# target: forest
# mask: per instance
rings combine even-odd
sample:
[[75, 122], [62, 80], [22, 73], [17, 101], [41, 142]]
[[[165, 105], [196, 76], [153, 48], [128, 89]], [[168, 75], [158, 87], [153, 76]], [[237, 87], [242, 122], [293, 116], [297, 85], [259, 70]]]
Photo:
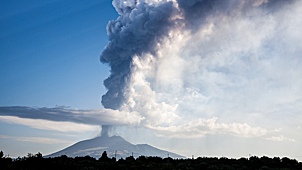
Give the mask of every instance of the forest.
[[29, 153], [27, 156], [15, 158], [6, 157], [2, 151], [0, 153], [0, 169], [5, 170], [42, 170], [40, 169], [49, 170], [97, 170], [302, 170], [302, 162], [298, 162], [297, 160], [285, 157], [281, 158], [278, 157], [270, 158], [266, 156], [259, 157], [255, 156], [251, 156], [250, 158], [244, 158], [236, 159], [223, 157], [219, 158], [215, 157], [199, 157], [195, 159], [173, 159], [169, 157], [165, 158], [157, 157], [150, 157], [142, 156], [135, 158], [131, 156], [117, 160], [114, 158], [108, 158], [106, 151], [104, 151], [101, 157], [97, 159], [89, 156], [72, 158], [65, 155], [59, 157], [49, 158], [43, 157], [41, 153], [33, 154]]

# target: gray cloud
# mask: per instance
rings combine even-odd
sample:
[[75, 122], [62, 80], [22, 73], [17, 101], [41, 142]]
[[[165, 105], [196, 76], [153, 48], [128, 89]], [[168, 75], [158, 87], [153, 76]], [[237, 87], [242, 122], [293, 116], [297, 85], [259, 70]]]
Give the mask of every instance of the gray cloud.
[[[261, 127], [259, 131], [266, 132], [262, 129], [279, 129], [273, 115], [277, 115], [292, 120], [298, 118], [301, 90], [297, 87], [301, 86], [301, 81], [295, 79], [301, 75], [301, 59], [299, 55], [301, 47], [298, 42], [301, 33], [297, 29], [301, 25], [299, 1], [245, 0], [185, 0], [167, 1], [146, 0], [142, 1], [122, 1], [126, 4], [121, 6], [121, 1], [113, 1], [118, 4], [117, 9], [125, 8], [118, 19], [109, 23], [108, 28], [109, 40], [111, 41], [101, 55], [101, 61], [110, 63], [112, 71], [110, 76], [104, 83], [108, 90], [107, 94], [101, 99], [104, 107], [129, 112], [138, 112], [144, 119], [141, 123], [145, 126], [155, 129], [165, 130], [169, 136], [175, 136], [176, 130], [187, 124], [194, 124], [194, 127], [204, 127], [191, 121], [201, 118], [211, 120], [214, 116], [228, 125], [224, 127], [247, 127], [251, 129], [255, 127]], [[225, 132], [233, 135], [236, 130], [218, 129], [215, 133]], [[193, 126], [189, 126], [182, 134], [187, 134]], [[150, 14], [159, 17], [158, 21], [152, 18]], [[234, 122], [244, 126], [230, 126]], [[282, 121], [283, 126], [289, 126], [288, 122]], [[195, 133], [203, 135], [202, 130]], [[300, 121], [294, 121], [296, 126]], [[149, 21], [152, 25], [146, 25]], [[291, 72], [289, 68], [296, 70]]]
[[[132, 1], [120, 1], [114, 0], [113, 4], [121, 15], [117, 20], [108, 22], [107, 29], [110, 42], [100, 56], [101, 63], [108, 63], [111, 67], [111, 75], [103, 82], [108, 91], [102, 98], [102, 103], [105, 108], [119, 109], [123, 103], [127, 100], [127, 91], [129, 91], [129, 83], [131, 80], [132, 71], [131, 69], [134, 55], [135, 56], [143, 57], [143, 55], [148, 53], [156, 55], [157, 48], [157, 44], [161, 43], [162, 39], [168, 36], [169, 30], [176, 25], [170, 19], [176, 10], [172, 2], [163, 3], [157, 6], [148, 6], [148, 4], [142, 3], [136, 5], [136, 2]], [[124, 2], [131, 5], [120, 5]]]
[[[109, 110], [77, 110], [64, 107], [46, 108], [35, 108], [27, 107], [14, 106], [10, 107], [0, 107], [0, 119], [7, 122], [26, 125], [35, 128], [67, 132], [68, 131], [81, 131], [78, 129], [70, 129], [78, 124], [68, 124], [65, 122], [70, 122], [88, 125], [102, 125], [101, 136], [108, 136], [114, 125], [115, 126], [131, 126], [144, 128], [148, 128], [155, 131], [157, 135], [162, 136], [178, 138], [198, 138], [203, 137], [208, 134], [229, 134], [244, 137], [257, 137], [266, 135], [267, 130], [259, 127], [253, 128], [246, 124], [235, 123], [231, 124], [216, 123], [217, 118], [207, 119], [199, 119], [195, 121], [192, 121], [186, 124], [174, 125], [168, 127], [158, 126], [154, 123], [147, 123], [142, 121], [144, 118], [139, 115], [135, 115], [134, 113], [128, 113]], [[44, 122], [44, 126], [32, 120], [48, 120]], [[65, 127], [63, 127], [53, 122], [61, 122], [64, 123]], [[88, 127], [81, 126], [87, 129], [80, 129], [82, 130], [92, 130]], [[59, 128], [52, 126], [60, 126]]]
[[273, 11], [277, 11], [286, 5], [294, 2], [294, 0], [287, 1], [249, 0], [188, 0], [166, 1], [125, 0], [113, 0], [114, 7], [121, 16], [117, 20], [111, 21], [107, 26], [107, 30], [110, 42], [100, 56], [101, 63], [109, 63], [111, 70], [111, 75], [103, 82], [108, 91], [102, 98], [102, 103], [105, 108], [118, 109], [127, 102], [129, 96], [127, 96], [131, 88], [131, 84], [133, 72], [133, 58], [136, 56], [143, 60], [147, 54], [151, 54], [153, 57], [157, 57], [157, 53], [160, 47], [159, 44], [163, 44], [164, 39], [169, 38], [171, 31], [178, 29], [182, 29], [182, 31], [192, 31], [193, 33], [210, 23], [214, 23], [212, 19], [218, 16], [226, 16], [236, 18], [241, 15], [248, 17], [252, 17], [251, 10], [257, 8], [265, 10], [269, 12]]
[[[91, 125], [129, 125], [133, 124], [134, 125], [140, 122], [141, 118], [135, 114], [121, 113], [118, 111], [104, 109], [100, 110], [101, 109], [89, 110], [82, 110], [72, 109], [62, 106], [63, 107], [45, 108], [47, 107], [40, 108], [36, 107], [14, 106], [8, 107], [0, 107], [0, 116], [15, 116], [21, 118], [38, 119], [54, 121], [61, 122], [70, 122]], [[117, 119], [115, 118], [122, 115], [123, 119]]]

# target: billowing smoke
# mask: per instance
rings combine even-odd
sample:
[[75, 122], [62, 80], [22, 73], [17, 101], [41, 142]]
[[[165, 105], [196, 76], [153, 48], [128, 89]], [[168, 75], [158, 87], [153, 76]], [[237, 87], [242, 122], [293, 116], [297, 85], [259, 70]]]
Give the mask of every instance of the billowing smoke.
[[[159, 135], [175, 137], [200, 137], [207, 134], [220, 133], [228, 133], [239, 136], [263, 136], [269, 131], [259, 127], [251, 127], [247, 122], [255, 126], [260, 125], [251, 120], [259, 118], [265, 113], [271, 112], [269, 108], [285, 109], [280, 104], [283, 99], [302, 93], [287, 86], [299, 87], [301, 82], [292, 82], [289, 77], [293, 78], [301, 74], [301, 59], [299, 55], [301, 45], [295, 43], [302, 37], [298, 29], [302, 20], [297, 16], [301, 15], [301, 1], [293, 0], [286, 1], [280, 0], [113, 0], [113, 5], [120, 16], [115, 21], [110, 21], [107, 27], [110, 42], [100, 56], [101, 63], [109, 63], [111, 70], [111, 74], [104, 82], [107, 92], [102, 98], [102, 103], [105, 108], [142, 116], [138, 125], [152, 129]], [[288, 68], [296, 68], [295, 76], [288, 72]], [[298, 105], [299, 100], [291, 100], [292, 105]], [[279, 93], [281, 88], [287, 92]], [[233, 123], [236, 119], [240, 123]], [[287, 21], [286, 17], [292, 19]]]
[[105, 108], [114, 109], [119, 109], [129, 98], [128, 94], [130, 90], [130, 85], [132, 80], [133, 72], [132, 68], [133, 66], [133, 56], [140, 56], [142, 57], [146, 54], [156, 55], [157, 49], [157, 44], [161, 42], [163, 38], [168, 36], [169, 31], [174, 25], [173, 21], [169, 20], [173, 15], [175, 8], [172, 2], [163, 3], [157, 6], [150, 6], [145, 3], [139, 3], [135, 0], [125, 1], [114, 0], [113, 3], [117, 11], [121, 16], [115, 21], [110, 21], [107, 27], [110, 42], [102, 53], [100, 57], [101, 62], [110, 64], [111, 68], [111, 74], [104, 82], [105, 87], [109, 90], [107, 92], [102, 98], [102, 103]]
[[158, 48], [158, 43], [161, 43], [164, 38], [168, 37], [169, 32], [175, 25], [174, 21], [170, 19], [174, 14], [176, 9], [172, 2], [162, 3], [156, 6], [150, 6], [145, 3], [139, 3], [133, 0], [127, 1], [114, 0], [113, 4], [118, 12], [121, 16], [115, 21], [110, 21], [107, 27], [110, 42], [102, 53], [100, 57], [101, 62], [108, 63], [111, 67], [111, 75], [103, 82], [108, 91], [102, 98], [102, 103], [105, 108], [118, 109], [128, 100], [127, 94], [131, 87], [129, 87], [132, 80], [133, 71], [132, 69], [134, 56], [144, 57], [144, 55], [149, 54], [156, 56]]

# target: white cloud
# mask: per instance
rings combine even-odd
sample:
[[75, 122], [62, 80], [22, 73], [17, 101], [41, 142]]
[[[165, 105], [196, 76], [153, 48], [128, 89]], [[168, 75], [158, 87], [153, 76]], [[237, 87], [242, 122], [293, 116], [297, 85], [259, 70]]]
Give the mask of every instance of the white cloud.
[[[140, 59], [136, 58], [133, 64], [133, 75], [132, 90], [128, 92], [129, 100], [122, 109], [135, 111], [147, 118], [141, 124], [155, 130], [157, 134], [176, 137], [194, 136], [203, 136], [210, 133], [223, 133], [247, 137], [257, 137], [280, 128], [280, 122], [284, 126], [291, 126], [292, 122], [299, 123], [302, 119], [301, 115], [302, 93], [301, 89], [302, 81], [298, 78], [302, 76], [301, 57], [301, 43], [297, 43], [298, 37], [302, 38], [301, 32], [297, 31], [302, 22], [301, 16], [301, 1], [291, 7], [289, 11], [285, 5], [274, 13], [270, 13], [264, 8], [253, 8], [244, 12], [235, 10], [232, 14], [210, 15], [206, 18], [206, 22], [193, 33], [185, 27], [171, 30], [169, 38], [161, 44], [157, 57], [148, 54]], [[212, 123], [216, 125], [211, 128], [203, 123], [198, 124], [198, 120], [206, 122], [212, 120], [211, 117], [218, 117], [223, 123]], [[269, 1], [257, 0], [253, 5], [258, 6]], [[288, 16], [289, 20], [283, 16]]]
[[29, 126], [33, 128], [40, 129], [57, 131], [64, 132], [78, 132], [93, 131], [99, 128], [98, 126], [94, 126], [83, 124], [76, 123], [70, 122], [58, 122], [40, 119], [34, 119], [22, 118], [11, 116], [0, 116], [0, 120], [8, 123], [19, 124]]
[[80, 135], [75, 135], [62, 133], [61, 134], [59, 133], [53, 133], [50, 135], [60, 136], [64, 136], [73, 137], [77, 137]]
[[19, 141], [30, 142], [34, 143], [51, 144], [68, 143], [72, 143], [72, 141], [63, 140], [59, 139], [51, 138], [35, 137], [20, 137], [12, 136], [0, 135], [0, 138], [8, 138], [13, 139]]
[[265, 138], [265, 139], [275, 141], [285, 141], [296, 142], [295, 139], [293, 139], [287, 138], [282, 135], [279, 136], [275, 137], [277, 136], [273, 136], [269, 138]]
[[267, 130], [259, 127], [255, 128], [251, 127], [250, 126], [246, 124], [232, 123], [233, 124], [216, 123], [217, 118], [213, 117], [212, 119], [205, 119], [199, 118], [198, 120], [177, 126], [161, 127], [155, 127], [147, 126], [151, 129], [155, 130], [156, 134], [160, 136], [163, 136], [177, 138], [198, 138], [203, 137], [208, 134], [230, 134], [235, 136], [246, 137], [257, 137], [265, 135], [267, 132]]

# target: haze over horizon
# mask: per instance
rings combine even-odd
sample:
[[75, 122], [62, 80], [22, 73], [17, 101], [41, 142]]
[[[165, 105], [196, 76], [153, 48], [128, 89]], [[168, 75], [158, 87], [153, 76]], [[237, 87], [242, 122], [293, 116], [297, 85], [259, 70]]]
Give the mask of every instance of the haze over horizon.
[[302, 125], [302, 31], [302, 0], [141, 0], [69, 1], [60, 2], [55, 0], [25, 2], [16, 0], [9, 2], [1, 2], [1, 51], [0, 149], [14, 157], [39, 152], [47, 155], [78, 141], [100, 135], [100, 125], [111, 135], [120, 135], [133, 144], [144, 143], [188, 157], [207, 156], [248, 157], [248, 155], [290, 157], [301, 161], [302, 139], [301, 129]]

